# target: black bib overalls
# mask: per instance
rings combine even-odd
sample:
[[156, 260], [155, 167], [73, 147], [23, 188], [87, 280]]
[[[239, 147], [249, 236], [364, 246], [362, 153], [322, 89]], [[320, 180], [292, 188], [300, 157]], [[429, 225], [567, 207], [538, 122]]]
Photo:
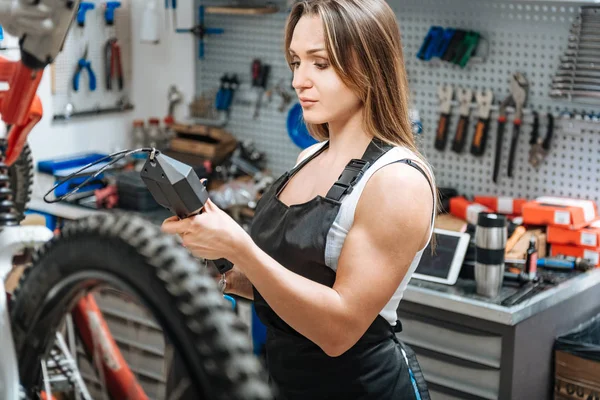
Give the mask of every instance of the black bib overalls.
[[[254, 301], [257, 314], [267, 328], [267, 336], [265, 345], [267, 365], [272, 382], [278, 392], [277, 399], [286, 400], [351, 399], [417, 399], [416, 386], [420, 387], [421, 399], [429, 398], [419, 367], [409, 371], [403, 353], [403, 346], [396, 337], [393, 327], [379, 314], [361, 339], [350, 349], [339, 357], [329, 357], [319, 347], [286, 324], [254, 288]], [[328, 142], [318, 151], [281, 177], [265, 192], [257, 206], [251, 229], [251, 237], [259, 247], [286, 268], [302, 276], [332, 288], [336, 276], [335, 272], [325, 264], [324, 258], [327, 234], [339, 211], [342, 199], [362, 177], [365, 170], [392, 147], [374, 138], [360, 160], [352, 160], [329, 192], [326, 197], [318, 196], [308, 202], [288, 207], [278, 199], [278, 195], [291, 177], [328, 147]], [[419, 170], [429, 180], [423, 170], [410, 160], [400, 160]], [[378, 268], [374, 265], [365, 268]]]

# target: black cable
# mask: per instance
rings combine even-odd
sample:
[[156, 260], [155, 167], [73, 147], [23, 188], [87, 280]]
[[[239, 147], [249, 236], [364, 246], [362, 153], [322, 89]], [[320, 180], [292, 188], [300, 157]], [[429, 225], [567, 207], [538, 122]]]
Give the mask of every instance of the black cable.
[[[74, 194], [80, 189], [107, 169], [124, 158], [137, 153], [141, 153], [145, 152], [158, 154], [160, 152], [153, 148], [140, 148], [133, 150], [124, 150], [114, 153], [88, 164], [64, 178], [60, 180], [45, 194], [43, 198], [46, 203], [55, 203], [61, 201]], [[57, 198], [50, 200], [46, 197], [60, 186], [75, 176], [88, 169], [91, 167], [114, 157], [117, 157], [98, 170], [83, 182], [67, 193]]]

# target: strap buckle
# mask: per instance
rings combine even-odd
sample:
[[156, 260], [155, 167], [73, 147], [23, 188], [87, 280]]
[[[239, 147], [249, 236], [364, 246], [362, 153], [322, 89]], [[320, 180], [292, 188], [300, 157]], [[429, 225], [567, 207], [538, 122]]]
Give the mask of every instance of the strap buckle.
[[355, 184], [360, 180], [370, 165], [370, 162], [359, 159], [352, 159], [347, 165], [338, 179], [334, 184], [332, 195], [336, 192], [334, 196], [339, 200], [343, 196], [351, 193]]
[[350, 186], [354, 186], [354, 184], [360, 180], [370, 165], [370, 163], [361, 159], [352, 159], [347, 165], [342, 173], [338, 179], [338, 183], [342, 183]]

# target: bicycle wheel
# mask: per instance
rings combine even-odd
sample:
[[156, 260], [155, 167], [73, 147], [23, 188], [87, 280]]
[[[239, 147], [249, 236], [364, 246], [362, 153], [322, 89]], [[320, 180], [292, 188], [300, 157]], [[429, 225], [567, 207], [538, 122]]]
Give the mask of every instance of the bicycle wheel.
[[259, 360], [253, 355], [248, 334], [229, 304], [222, 296], [206, 269], [170, 236], [163, 235], [158, 227], [143, 219], [127, 214], [111, 214], [88, 218], [67, 225], [62, 233], [36, 253], [32, 266], [26, 270], [14, 295], [11, 310], [11, 319], [16, 352], [18, 357], [21, 383], [27, 393], [36, 393], [43, 389], [41, 381], [42, 371], [41, 363], [51, 351], [57, 330], [80, 299], [96, 288], [108, 285], [135, 296], [152, 314], [177, 352], [200, 399], [270, 399], [271, 393]]

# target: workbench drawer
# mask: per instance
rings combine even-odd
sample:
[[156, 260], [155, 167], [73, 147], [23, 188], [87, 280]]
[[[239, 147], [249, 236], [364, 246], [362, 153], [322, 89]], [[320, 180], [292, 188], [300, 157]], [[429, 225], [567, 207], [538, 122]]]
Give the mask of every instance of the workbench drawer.
[[484, 399], [494, 400], [498, 399], [500, 386], [500, 370], [438, 354], [426, 350], [413, 347], [422, 370], [426, 381], [441, 386]]
[[401, 311], [400, 318], [404, 330], [398, 335], [400, 339], [408, 344], [477, 363], [489, 367], [500, 368], [502, 348], [502, 337], [486, 332], [427, 318], [419, 317]]

